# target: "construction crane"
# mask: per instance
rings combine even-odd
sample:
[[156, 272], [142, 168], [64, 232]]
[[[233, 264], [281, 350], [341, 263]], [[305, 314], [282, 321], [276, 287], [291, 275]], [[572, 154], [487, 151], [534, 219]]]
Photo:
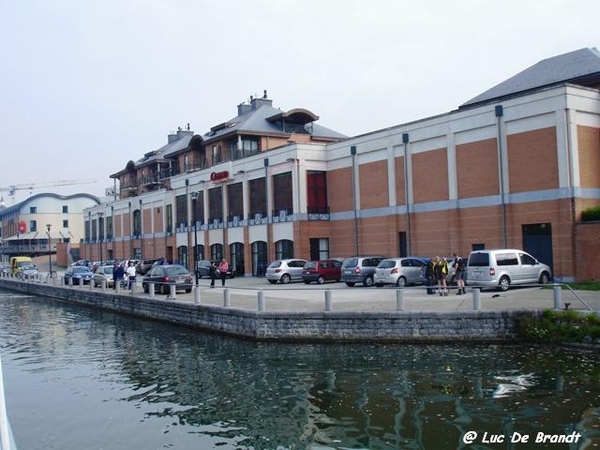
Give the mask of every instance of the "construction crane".
[[27, 190], [32, 191], [35, 189], [47, 187], [65, 186], [81, 184], [89, 184], [98, 182], [96, 179], [85, 179], [83, 180], [62, 180], [50, 182], [40, 183], [36, 183], [18, 184], [10, 185], [6, 187], [0, 187], [0, 192], [8, 192], [8, 196], [12, 198], [13, 200], [17, 190]]

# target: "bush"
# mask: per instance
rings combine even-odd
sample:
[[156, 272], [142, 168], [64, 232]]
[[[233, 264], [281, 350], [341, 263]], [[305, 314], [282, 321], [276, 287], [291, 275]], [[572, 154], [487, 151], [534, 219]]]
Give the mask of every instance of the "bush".
[[600, 206], [595, 206], [597, 207], [592, 207], [582, 211], [581, 216], [581, 220], [584, 221], [600, 221]]
[[539, 317], [528, 317], [519, 319], [518, 324], [518, 328], [521, 338], [529, 341], [540, 342], [552, 342], [556, 343], [565, 342], [576, 342], [591, 341], [600, 338], [600, 317], [592, 313], [584, 313], [573, 310], [561, 311], [547, 310]]

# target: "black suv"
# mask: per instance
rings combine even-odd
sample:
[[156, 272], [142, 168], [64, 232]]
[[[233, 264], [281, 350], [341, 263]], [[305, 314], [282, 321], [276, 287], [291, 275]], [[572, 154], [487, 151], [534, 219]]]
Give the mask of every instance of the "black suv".
[[357, 283], [362, 283], [364, 287], [369, 287], [373, 285], [373, 278], [376, 266], [378, 265], [380, 261], [386, 258], [385, 256], [377, 255], [373, 256], [357, 256], [346, 258], [343, 263], [341, 271], [341, 281], [345, 282], [347, 286], [352, 287]]

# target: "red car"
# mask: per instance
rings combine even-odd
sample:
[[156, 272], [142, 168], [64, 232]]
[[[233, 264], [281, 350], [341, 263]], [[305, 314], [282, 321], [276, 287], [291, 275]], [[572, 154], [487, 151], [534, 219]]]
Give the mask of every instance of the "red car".
[[303, 268], [302, 277], [304, 283], [309, 284], [314, 281], [322, 285], [326, 281], [334, 281], [339, 282], [341, 278], [341, 270], [342, 262], [334, 259], [311, 261], [306, 263]]

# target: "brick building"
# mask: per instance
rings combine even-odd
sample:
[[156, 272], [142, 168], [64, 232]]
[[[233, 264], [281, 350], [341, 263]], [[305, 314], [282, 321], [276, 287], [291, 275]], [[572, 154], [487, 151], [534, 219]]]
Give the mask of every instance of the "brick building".
[[[429, 256], [468, 252], [477, 248], [516, 247], [525, 249], [553, 267], [558, 279], [573, 280], [581, 273], [576, 242], [581, 211], [600, 204], [600, 52], [587, 48], [543, 60], [447, 113], [349, 138], [316, 124], [318, 117], [306, 109], [277, 110], [266, 96], [238, 106], [238, 115], [201, 136], [184, 129], [170, 136], [168, 145], [127, 166], [115, 175], [115, 200], [107, 205], [87, 209], [83, 247], [91, 259], [98, 259], [98, 240], [105, 242], [103, 259], [167, 257], [193, 268], [195, 243], [199, 259], [228, 257], [240, 274], [257, 274], [273, 259], [295, 256], [310, 259], [368, 253]], [[590, 259], [599, 254], [600, 245], [591, 237]]]

